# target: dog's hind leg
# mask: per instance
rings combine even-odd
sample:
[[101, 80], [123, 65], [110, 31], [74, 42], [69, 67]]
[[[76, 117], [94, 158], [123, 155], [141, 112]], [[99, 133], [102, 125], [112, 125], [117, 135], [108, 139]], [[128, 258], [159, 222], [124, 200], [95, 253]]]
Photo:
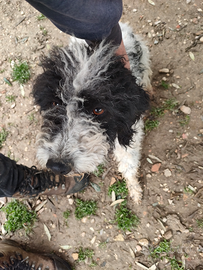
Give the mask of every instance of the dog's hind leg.
[[130, 196], [135, 203], [139, 203], [141, 199], [142, 195], [142, 190], [139, 184], [137, 177], [137, 172], [139, 167], [140, 153], [141, 145], [143, 134], [143, 120], [139, 120], [139, 121], [135, 126], [136, 132], [133, 137], [133, 139], [130, 144], [129, 146], [125, 147], [119, 144], [118, 140], [116, 138], [115, 142], [114, 155], [118, 164], [118, 171], [122, 173], [123, 176], [126, 180]]

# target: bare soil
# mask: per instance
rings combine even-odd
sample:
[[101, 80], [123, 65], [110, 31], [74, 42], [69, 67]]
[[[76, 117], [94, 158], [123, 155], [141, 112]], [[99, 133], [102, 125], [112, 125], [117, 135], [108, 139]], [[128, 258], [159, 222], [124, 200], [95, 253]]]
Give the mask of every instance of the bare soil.
[[[151, 54], [151, 67], [153, 71], [152, 83], [154, 90], [154, 96], [151, 105], [160, 108], [166, 100], [173, 99], [179, 103], [175, 111], [166, 110], [164, 116], [155, 118], [159, 121], [159, 126], [146, 134], [143, 146], [140, 173], [140, 181], [143, 187], [143, 198], [140, 205], [134, 205], [129, 198], [128, 207], [141, 219], [138, 228], [127, 233], [119, 230], [116, 224], [112, 223], [115, 211], [114, 207], [110, 207], [111, 199], [107, 194], [111, 179], [118, 176], [115, 168], [111, 168], [104, 177], [97, 178], [92, 175], [92, 181], [101, 186], [101, 192], [97, 192], [90, 186], [82, 193], [69, 197], [38, 198], [27, 202], [31, 209], [47, 200], [44, 205], [38, 213], [38, 220], [32, 233], [26, 237], [23, 231], [0, 236], [16, 240], [27, 247], [36, 249], [40, 251], [55, 252], [70, 262], [75, 269], [92, 269], [89, 261], [75, 263], [72, 254], [78, 252], [79, 247], [90, 248], [94, 250], [94, 260], [97, 264], [93, 269], [148, 269], [154, 265], [154, 269], [172, 269], [168, 261], [160, 258], [154, 260], [149, 256], [151, 248], [156, 247], [160, 241], [166, 238], [166, 231], [169, 236], [173, 250], [172, 256], [181, 261], [185, 265], [183, 269], [203, 269], [203, 228], [198, 226], [197, 220], [203, 219], [203, 154], [203, 110], [202, 106], [203, 98], [203, 0], [179, 0], [169, 1], [161, 0], [147, 1], [124, 0], [124, 9], [121, 21], [130, 23], [136, 33], [140, 34], [147, 43]], [[35, 143], [41, 120], [39, 111], [33, 104], [31, 95], [33, 79], [41, 72], [39, 56], [43, 53], [48, 54], [52, 45], [65, 46], [68, 42], [68, 37], [57, 29], [48, 19], [38, 20], [40, 13], [24, 1], [10, 0], [0, 0], [0, 131], [5, 127], [9, 134], [1, 149], [2, 153], [16, 160], [19, 164], [39, 166], [35, 157]], [[11, 62], [18, 59], [25, 60], [30, 64], [32, 75], [30, 81], [22, 87], [16, 82], [12, 82], [11, 75]], [[98, 202], [97, 214], [82, 221], [75, 218], [74, 213], [76, 197], [86, 200], [92, 199]], [[184, 105], [192, 110], [188, 118], [179, 108]], [[68, 209], [72, 212], [66, 223], [62, 213]], [[44, 229], [44, 223], [52, 234], [50, 242]], [[15, 96], [15, 101], [8, 102], [8, 96]], [[159, 162], [161, 167], [153, 172], [154, 166]], [[159, 73], [162, 68], [170, 69], [165, 73]], [[5, 82], [4, 78], [13, 83], [11, 87]], [[3, 223], [4, 217], [0, 212], [0, 222]], [[62, 249], [66, 245], [70, 245], [70, 249]], [[153, 116], [149, 113], [148, 118], [154, 120]]]

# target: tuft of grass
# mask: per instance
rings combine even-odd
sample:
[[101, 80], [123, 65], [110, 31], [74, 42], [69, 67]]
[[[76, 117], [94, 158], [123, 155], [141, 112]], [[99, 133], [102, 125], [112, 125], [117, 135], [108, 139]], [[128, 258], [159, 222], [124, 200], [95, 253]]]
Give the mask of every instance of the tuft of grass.
[[79, 249], [78, 256], [78, 260], [76, 261], [80, 262], [85, 261], [86, 257], [87, 258], [93, 259], [92, 258], [94, 255], [94, 251], [90, 249], [87, 249], [89, 248], [83, 249], [81, 246]]
[[25, 204], [19, 201], [15, 200], [13, 201], [12, 201], [2, 208], [1, 207], [1, 211], [5, 212], [7, 220], [4, 225], [5, 230], [9, 232], [14, 232], [17, 230], [21, 229], [25, 229], [26, 233], [29, 233], [33, 227], [35, 220], [36, 222], [37, 216], [37, 215], [35, 211], [29, 210], [28, 209]]
[[171, 270], [184, 270], [184, 265], [183, 267], [182, 262], [176, 259], [174, 255], [172, 258], [171, 253], [172, 255], [173, 251], [171, 248], [170, 241], [168, 241], [164, 239], [164, 240], [160, 242], [158, 246], [152, 250], [151, 249], [150, 255], [153, 259], [157, 259], [161, 260], [166, 259], [170, 262], [171, 268]]
[[42, 14], [41, 14], [37, 16], [37, 19], [38, 21], [46, 19], [46, 16]]
[[174, 99], [169, 99], [165, 101], [163, 106], [165, 110], [169, 110], [172, 111], [177, 107], [178, 103], [179, 102]]
[[42, 31], [42, 35], [47, 36], [48, 32], [44, 27], [40, 26], [40, 30]]
[[132, 213], [132, 211], [127, 208], [126, 205], [126, 201], [125, 201], [116, 209], [115, 216], [115, 221], [117, 222], [118, 228], [123, 230], [124, 231], [128, 230], [129, 231], [137, 227], [139, 223], [139, 219], [136, 215]]
[[145, 132], [150, 131], [157, 127], [158, 127], [160, 122], [157, 120], [152, 120], [148, 119], [145, 121], [145, 125], [144, 128]]
[[128, 189], [125, 181], [123, 179], [122, 181], [118, 181], [114, 183], [114, 184], [110, 186], [108, 191], [108, 195], [111, 196], [113, 190], [115, 192], [116, 196], [120, 196], [119, 195], [123, 198], [126, 198], [128, 195]]
[[92, 173], [97, 177], [101, 177], [103, 175], [104, 171], [104, 164], [101, 164], [97, 166], [97, 169]]
[[0, 133], [0, 150], [2, 147], [3, 142], [5, 142], [7, 137], [9, 133], [9, 132], [4, 129], [6, 128], [2, 128], [2, 131]]
[[195, 222], [197, 222], [197, 226], [201, 228], [203, 228], [203, 218], [201, 219], [199, 219]]
[[184, 119], [180, 120], [179, 119], [179, 124], [182, 126], [184, 126], [188, 125], [190, 120], [190, 116], [188, 115], [186, 115]]
[[14, 63], [12, 74], [13, 81], [17, 81], [21, 84], [25, 84], [30, 78], [31, 74], [30, 73], [30, 69], [28, 64], [26, 63], [28, 62], [23, 62], [19, 61], [18, 64]]
[[65, 210], [67, 211], [63, 212], [63, 216], [65, 219], [69, 219], [67, 218], [69, 217], [71, 212], [69, 210]]
[[10, 102], [9, 103], [15, 102], [16, 97], [12, 95], [7, 95], [6, 98], [6, 102]]
[[97, 206], [97, 202], [93, 201], [84, 201], [80, 199], [76, 199], [76, 204], [75, 215], [77, 219], [82, 219], [83, 217], [96, 214]]
[[162, 80], [160, 85], [165, 89], [168, 89], [169, 87], [169, 83], [166, 83], [166, 82]]

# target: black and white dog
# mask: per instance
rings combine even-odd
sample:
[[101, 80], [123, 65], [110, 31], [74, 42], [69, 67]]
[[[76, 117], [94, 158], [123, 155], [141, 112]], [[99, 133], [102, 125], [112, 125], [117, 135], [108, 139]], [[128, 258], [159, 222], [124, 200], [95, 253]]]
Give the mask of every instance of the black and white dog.
[[84, 41], [73, 38], [67, 48], [55, 48], [51, 53], [50, 57], [44, 57], [42, 61], [43, 73], [37, 77], [33, 91], [35, 102], [41, 109], [43, 120], [41, 131], [37, 139], [37, 157], [41, 165], [50, 169], [57, 174], [67, 174], [73, 172], [94, 172], [98, 165], [107, 161], [109, 151], [113, 153], [118, 165], [118, 169], [126, 180], [130, 194], [135, 203], [141, 199], [141, 189], [137, 179], [137, 171], [139, 166], [140, 152], [143, 135], [143, 122], [142, 117], [149, 105], [149, 96], [142, 88], [150, 88], [150, 77], [151, 73], [148, 48], [139, 37], [133, 34], [129, 26], [121, 24], [125, 47], [129, 57], [131, 70], [126, 69], [122, 58], [114, 53], [117, 48], [109, 44], [102, 43], [95, 49], [89, 48]]

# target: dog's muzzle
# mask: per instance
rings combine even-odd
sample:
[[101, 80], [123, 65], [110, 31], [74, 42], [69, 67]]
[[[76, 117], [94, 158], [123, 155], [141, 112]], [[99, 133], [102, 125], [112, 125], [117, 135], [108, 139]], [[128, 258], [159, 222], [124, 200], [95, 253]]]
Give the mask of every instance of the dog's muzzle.
[[58, 174], [62, 174], [63, 175], [67, 174], [72, 170], [73, 166], [73, 165], [70, 161], [66, 162], [60, 160], [60, 161], [52, 159], [49, 159], [46, 164], [46, 166], [47, 168], [52, 170], [52, 172], [58, 175]]

